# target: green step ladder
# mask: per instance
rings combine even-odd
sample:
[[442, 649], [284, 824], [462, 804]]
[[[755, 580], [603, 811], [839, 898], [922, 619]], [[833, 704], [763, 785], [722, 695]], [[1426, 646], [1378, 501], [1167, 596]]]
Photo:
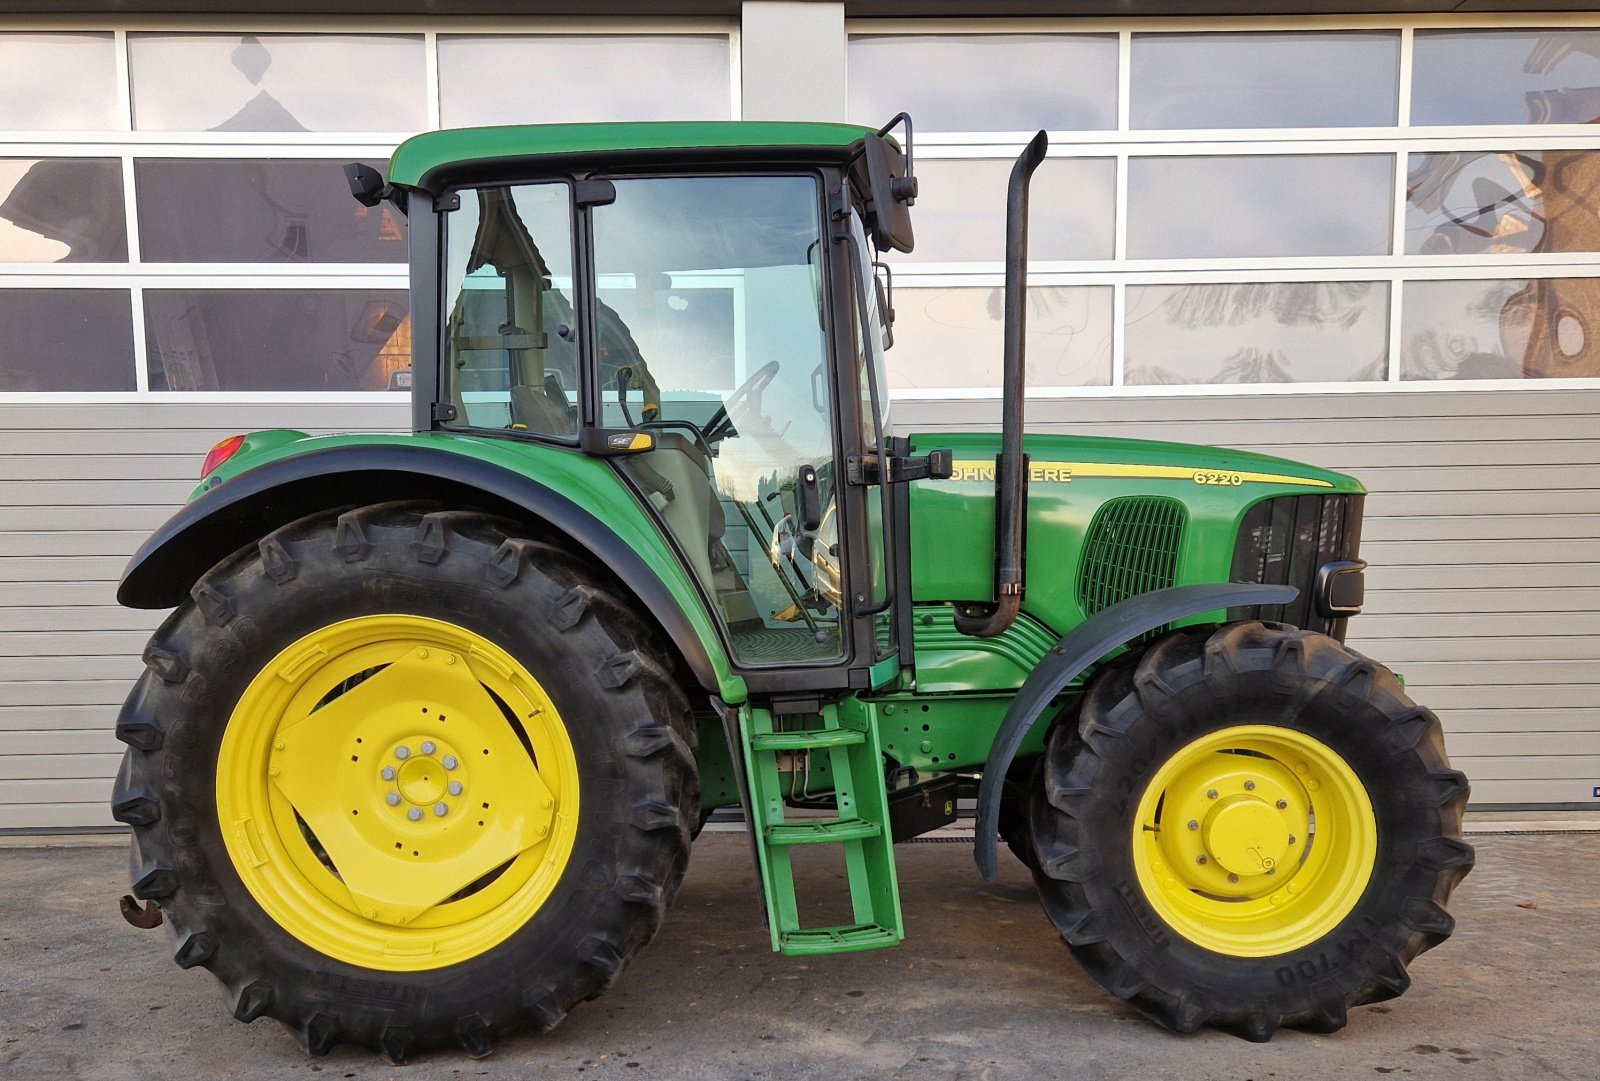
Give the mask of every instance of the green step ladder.
[[[774, 951], [789, 955], [845, 953], [895, 946], [904, 939], [881, 747], [866, 707], [852, 701], [843, 708], [827, 704], [812, 712], [776, 714], [764, 708], [745, 707], [739, 717], [753, 820], [750, 824], [757, 851]], [[842, 926], [801, 927], [791, 853], [797, 845], [840, 844], [843, 849], [854, 922]], [[816, 769], [815, 759], [800, 756], [826, 756], [826, 769], [834, 783], [837, 807], [832, 818], [800, 817], [785, 805], [785, 796], [802, 761]], [[780, 756], [787, 757], [788, 772], [781, 767]]]

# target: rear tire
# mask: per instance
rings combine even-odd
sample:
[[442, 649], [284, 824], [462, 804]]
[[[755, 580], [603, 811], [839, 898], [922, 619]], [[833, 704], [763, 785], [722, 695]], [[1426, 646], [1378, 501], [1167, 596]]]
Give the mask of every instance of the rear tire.
[[483, 1056], [503, 1034], [553, 1027], [576, 1002], [599, 995], [656, 931], [683, 875], [699, 803], [688, 704], [652, 634], [590, 565], [493, 517], [393, 503], [312, 516], [280, 529], [211, 570], [154, 636], [117, 730], [128, 748], [115, 790], [114, 815], [133, 827], [133, 894], [163, 906], [181, 967], [207, 967], [227, 988], [235, 1018], [275, 1017], [317, 1055], [350, 1041], [402, 1062], [420, 1049], [451, 1044]]
[[1393, 673], [1326, 637], [1288, 627], [1247, 623], [1175, 631], [1095, 676], [1085, 696], [1076, 732], [1065, 725], [1052, 734], [1031, 813], [1040, 899], [1074, 954], [1099, 984], [1169, 1030], [1187, 1032], [1207, 1024], [1262, 1042], [1282, 1023], [1328, 1033], [1344, 1026], [1348, 1007], [1390, 999], [1409, 987], [1408, 963], [1450, 935], [1454, 922], [1443, 905], [1473, 863], [1473, 850], [1460, 839], [1467, 779], [1448, 765], [1436, 716], [1411, 702]]

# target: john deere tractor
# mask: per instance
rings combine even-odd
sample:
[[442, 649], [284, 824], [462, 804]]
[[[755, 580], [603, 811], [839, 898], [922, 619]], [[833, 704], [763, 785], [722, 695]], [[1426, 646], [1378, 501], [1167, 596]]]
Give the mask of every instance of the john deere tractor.
[[[483, 1055], [506, 1033], [547, 1029], [608, 986], [661, 925], [710, 810], [737, 807], [747, 822], [774, 951], [798, 957], [891, 947], [903, 940], [894, 843], [949, 822], [974, 799], [976, 869], [992, 880], [1001, 841], [1030, 868], [1046, 913], [1095, 981], [1162, 1026], [1185, 1033], [1207, 1024], [1263, 1041], [1281, 1025], [1336, 1031], [1350, 1008], [1401, 994], [1413, 959], [1452, 932], [1445, 901], [1474, 860], [1460, 833], [1467, 781], [1447, 763], [1438, 722], [1388, 669], [1341, 644], [1363, 601], [1362, 486], [1349, 477], [1277, 458], [1199, 446], [1023, 433], [1027, 181], [1046, 151], [1042, 132], [1017, 160], [1008, 197], [1002, 433], [902, 433], [893, 427], [885, 366], [894, 313], [877, 254], [913, 248], [910, 122], [880, 129], [805, 123], [682, 123], [514, 127], [428, 132], [399, 147], [384, 178], [364, 165], [347, 169], [355, 198], [409, 217], [413, 399], [411, 434], [251, 433], [217, 445], [190, 502], [135, 555], [119, 587], [123, 605], [175, 609], [154, 635], [116, 731], [128, 750], [114, 790], [114, 816], [133, 828], [131, 921], [169, 924], [178, 965], [211, 970], [239, 1020], [278, 1019], [315, 1054], [348, 1040], [399, 1059], [440, 1044]], [[810, 927], [795, 899], [797, 849], [842, 855], [848, 919]]]

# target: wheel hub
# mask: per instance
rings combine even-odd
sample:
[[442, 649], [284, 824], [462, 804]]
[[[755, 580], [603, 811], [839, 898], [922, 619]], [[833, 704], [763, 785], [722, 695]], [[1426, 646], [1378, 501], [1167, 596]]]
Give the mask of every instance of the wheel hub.
[[1214, 861], [1228, 872], [1239, 876], [1275, 874], [1289, 852], [1288, 838], [1293, 835], [1286, 819], [1287, 811], [1280, 811], [1253, 795], [1239, 795], [1219, 803], [1207, 817], [1201, 831], [1204, 847]]
[[[387, 803], [403, 813], [405, 809], [401, 803], [387, 798], [390, 791], [397, 793], [403, 803], [431, 810], [440, 806], [450, 809], [465, 793], [466, 770], [461, 763], [461, 758], [437, 740], [419, 736], [396, 745], [388, 755], [392, 764], [386, 764], [379, 774]], [[414, 748], [420, 748], [423, 754], [417, 754]]]

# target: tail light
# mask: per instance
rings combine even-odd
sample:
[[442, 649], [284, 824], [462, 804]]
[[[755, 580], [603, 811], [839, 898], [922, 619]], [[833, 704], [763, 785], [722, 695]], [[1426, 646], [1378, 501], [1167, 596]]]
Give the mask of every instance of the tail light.
[[200, 478], [204, 479], [238, 452], [244, 443], [245, 434], [231, 436], [220, 441], [211, 448], [205, 457], [200, 474]]

